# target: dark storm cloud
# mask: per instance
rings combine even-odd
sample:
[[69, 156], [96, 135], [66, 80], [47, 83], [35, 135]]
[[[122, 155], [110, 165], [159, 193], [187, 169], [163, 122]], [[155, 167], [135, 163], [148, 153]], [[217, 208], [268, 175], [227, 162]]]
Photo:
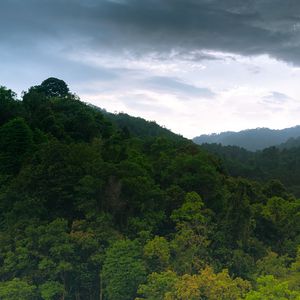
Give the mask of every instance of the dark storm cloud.
[[97, 52], [105, 51], [110, 52], [125, 50], [133, 52], [137, 55], [146, 54], [152, 52], [169, 52], [175, 49], [182, 53], [186, 53], [201, 49], [205, 49], [249, 55], [268, 54], [276, 58], [299, 64], [300, 60], [299, 48], [300, 40], [300, 1], [296, 0], [155, 0], [122, 0], [118, 1], [92, 0], [85, 1], [73, 0], [2, 0], [0, 12], [0, 33], [2, 42], [11, 47], [36, 47], [54, 43], [59, 50], [64, 52], [88, 49]]

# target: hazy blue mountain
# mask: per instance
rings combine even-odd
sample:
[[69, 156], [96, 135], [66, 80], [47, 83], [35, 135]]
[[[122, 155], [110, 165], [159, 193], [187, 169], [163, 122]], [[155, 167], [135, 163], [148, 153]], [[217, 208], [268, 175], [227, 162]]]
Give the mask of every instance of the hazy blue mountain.
[[288, 128], [280, 130], [275, 130], [267, 128], [260, 128], [245, 130], [238, 132], [223, 132], [219, 134], [201, 135], [193, 139], [194, 142], [198, 144], [208, 143], [209, 144], [214, 143], [221, 144], [225, 146], [229, 145], [242, 147], [248, 150], [252, 151], [261, 150], [268, 147], [272, 146], [276, 146], [282, 144], [286, 142], [290, 139], [294, 139], [300, 136], [300, 126], [296, 126], [294, 127]]
[[297, 138], [291, 137], [293, 138], [290, 138], [285, 142], [277, 146], [278, 148], [283, 149], [289, 149], [293, 148], [300, 147], [300, 137], [295, 137]]

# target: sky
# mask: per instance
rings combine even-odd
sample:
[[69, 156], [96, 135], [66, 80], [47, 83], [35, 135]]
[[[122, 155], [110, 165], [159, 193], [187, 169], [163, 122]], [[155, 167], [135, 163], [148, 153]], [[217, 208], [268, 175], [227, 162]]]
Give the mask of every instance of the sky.
[[294, 0], [13, 0], [0, 0], [0, 84], [16, 91], [19, 95], [31, 86], [39, 84], [48, 77], [56, 77], [64, 80], [81, 99], [112, 112], [122, 112], [152, 120], [188, 138], [209, 133], [260, 127], [279, 129], [300, 124], [300, 0]]

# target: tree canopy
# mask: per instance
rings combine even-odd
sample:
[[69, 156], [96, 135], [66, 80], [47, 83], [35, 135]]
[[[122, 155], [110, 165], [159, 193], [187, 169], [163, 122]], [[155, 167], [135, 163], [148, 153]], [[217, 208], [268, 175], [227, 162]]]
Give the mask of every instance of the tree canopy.
[[151, 122], [125, 115], [112, 115], [85, 103], [69, 91], [67, 84], [57, 78], [49, 78], [40, 85], [30, 88], [19, 100], [14, 92], [4, 87], [0, 87], [0, 299], [37, 300], [83, 300], [132, 300], [137, 299], [160, 300], [185, 300], [295, 299], [299, 299], [300, 285], [300, 203], [289, 184], [281, 183], [282, 174], [294, 174], [293, 185], [297, 185], [297, 149], [289, 151], [267, 149], [254, 157], [244, 150], [221, 148], [227, 154], [218, 157], [202, 147]]

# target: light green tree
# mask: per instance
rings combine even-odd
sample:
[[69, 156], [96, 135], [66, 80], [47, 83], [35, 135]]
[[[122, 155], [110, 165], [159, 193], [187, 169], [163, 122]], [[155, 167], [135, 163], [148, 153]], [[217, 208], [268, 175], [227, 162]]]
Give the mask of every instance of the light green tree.
[[139, 286], [138, 292], [141, 296], [140, 298], [136, 298], [136, 300], [143, 300], [141, 299], [150, 300], [164, 300], [167, 293], [172, 291], [175, 287], [176, 282], [178, 281], [178, 277], [177, 274], [172, 271], [169, 270], [169, 271], [158, 273], [155, 272], [149, 275], [146, 283]]
[[47, 281], [39, 287], [39, 288], [41, 295], [44, 300], [54, 300], [62, 296], [64, 292], [64, 288], [62, 284], [56, 281]]
[[171, 248], [175, 255], [173, 262], [174, 269], [181, 274], [197, 272], [207, 263], [208, 253], [208, 247], [210, 243], [208, 236], [208, 218], [206, 217], [206, 213], [204, 209], [204, 204], [200, 196], [196, 192], [186, 193], [185, 200], [181, 207], [172, 213], [171, 218], [176, 224], [176, 233], [173, 240], [171, 242]]
[[268, 275], [257, 278], [257, 289], [248, 293], [245, 298], [247, 300], [300, 300], [300, 292], [290, 290], [289, 286], [287, 281], [281, 281], [275, 278], [271, 275]]
[[31, 285], [25, 281], [17, 278], [14, 279], [10, 281], [1, 282], [0, 285], [0, 299], [3, 300], [31, 300], [36, 299], [36, 287], [32, 285]]
[[141, 258], [142, 256], [142, 249], [135, 241], [125, 240], [120, 240], [113, 244], [107, 251], [103, 267], [102, 276], [104, 282], [106, 295], [108, 300], [131, 300], [135, 298], [138, 287], [146, 278], [146, 269], [144, 263]]
[[176, 282], [175, 287], [171, 292], [166, 293], [164, 300], [197, 300], [201, 299], [212, 300], [238, 300], [245, 296], [245, 294], [249, 291], [251, 286], [249, 282], [239, 278], [232, 279], [226, 269], [219, 273], [214, 273], [212, 268], [207, 266], [199, 274], [193, 275], [185, 274]]
[[144, 255], [145, 257], [150, 270], [158, 272], [158, 271], [162, 271], [169, 265], [170, 255], [170, 247], [168, 241], [163, 237], [156, 236], [156, 237], [145, 244], [144, 249]]

